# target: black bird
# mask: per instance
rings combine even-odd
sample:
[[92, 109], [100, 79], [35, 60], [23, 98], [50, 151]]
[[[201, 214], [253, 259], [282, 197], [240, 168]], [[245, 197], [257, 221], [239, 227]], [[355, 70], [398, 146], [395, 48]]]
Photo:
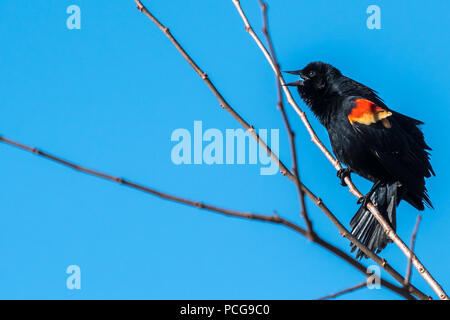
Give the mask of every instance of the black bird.
[[[331, 65], [321, 62], [312, 62], [303, 69], [296, 71], [288, 71], [288, 73], [298, 75], [303, 79], [286, 85], [296, 86], [301, 97], [325, 127], [328, 132], [333, 151], [339, 161], [348, 167], [337, 172], [344, 186], [344, 178], [353, 172], [375, 183], [369, 193], [357, 201], [362, 204], [350, 223], [353, 235], [373, 252], [378, 253], [391, 241], [384, 232], [382, 227], [366, 207], [366, 203], [370, 200], [395, 230], [396, 224], [396, 208], [401, 200], [405, 200], [418, 210], [424, 210], [424, 204], [432, 208], [425, 184], [425, 179], [435, 174], [430, 163], [429, 146], [425, 143], [423, 134], [419, 127], [423, 122], [401, 114], [387, 107], [376, 91], [343, 75], [340, 71]], [[365, 257], [364, 253], [358, 250], [357, 258]], [[357, 248], [351, 244], [352, 252]]]

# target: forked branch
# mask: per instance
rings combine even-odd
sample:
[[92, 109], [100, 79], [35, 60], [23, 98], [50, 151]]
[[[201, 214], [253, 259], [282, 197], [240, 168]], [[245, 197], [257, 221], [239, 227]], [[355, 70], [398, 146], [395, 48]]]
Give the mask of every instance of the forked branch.
[[[252, 136], [274, 161], [279, 164], [280, 172], [287, 177], [294, 183], [297, 184], [297, 180], [294, 176], [258, 135], [252, 126], [251, 126], [231, 107], [199, 66], [194, 61], [175, 38], [166, 26], [165, 26], [144, 6], [140, 0], [134, 0], [137, 5], [138, 10], [144, 13], [168, 38], [184, 58], [192, 67], [203, 80], [218, 100], [221, 106], [227, 111], [246, 129], [250, 132]], [[384, 269], [400, 283], [404, 284], [404, 278], [383, 259], [379, 257], [362, 244], [346, 229], [326, 206], [320, 198], [315, 195], [304, 185], [300, 183], [303, 191], [326, 215], [338, 229], [342, 236], [347, 238], [376, 263]], [[342, 258], [360, 271], [365, 273], [365, 270], [359, 269], [360, 263], [353, 258], [344, 253], [339, 249], [318, 237], [311, 239], [316, 243], [326, 248]], [[410, 284], [406, 289], [421, 299], [429, 299], [431, 298]]]
[[[262, 52], [269, 63], [273, 71], [278, 77], [288, 102], [298, 114], [310, 135], [312, 140], [337, 170], [343, 169], [340, 164], [320, 140], [308, 120], [304, 111], [302, 111], [293, 98], [289, 90], [285, 85], [286, 83], [277, 66], [273, 61], [268, 51], [257, 35], [254, 31], [240, 4], [240, 0], [231, 0], [235, 6], [244, 23], [245, 29], [248, 32]], [[411, 259], [412, 263], [434, 291], [440, 299], [447, 300], [449, 299], [447, 295], [439, 283], [433, 278], [431, 274], [397, 234], [372, 203], [368, 203], [367, 207], [384, 229], [386, 233], [400, 249], [408, 259]], [[345, 180], [350, 192], [359, 199], [363, 196], [352, 182], [350, 178], [346, 176]]]
[[[308, 214], [304, 198], [305, 196], [304, 192], [301, 187], [299, 172], [295, 138], [295, 134], [291, 126], [285, 110], [281, 85], [278, 74], [276, 77], [276, 81], [278, 100], [277, 105], [282, 115], [283, 120], [288, 134], [291, 152], [292, 172], [296, 180], [295, 184], [296, 184], [301, 210], [302, 217], [304, 218], [307, 228], [307, 229], [312, 239], [315, 235], [312, 224]], [[262, 8], [263, 24], [262, 30], [266, 38], [272, 59], [278, 70], [280, 70], [280, 68], [276, 55], [272, 40], [270, 36], [267, 11], [268, 9], [266, 4], [261, 0], [259, 0]]]
[[[129, 180], [85, 167], [35, 148], [4, 137], [0, 136], [0, 141], [8, 145], [16, 147], [23, 150], [73, 169], [77, 171], [132, 188], [161, 198], [170, 201], [186, 205], [208, 211], [222, 214], [228, 216], [236, 217], [246, 219], [272, 223], [282, 225], [306, 237], [308, 236], [308, 231], [292, 222], [277, 215], [264, 215], [245, 212], [223, 208], [197, 201], [191, 200], [159, 191], [155, 189], [133, 182]], [[363, 273], [365, 273], [366, 268], [360, 263], [355, 260], [350, 256], [338, 248], [323, 240], [319, 239], [318, 244], [322, 247], [332, 252], [343, 259], [348, 262]], [[388, 281], [381, 279], [382, 285], [392, 291], [397, 293], [407, 299], [415, 299], [408, 291], [401, 287], [395, 285]]]

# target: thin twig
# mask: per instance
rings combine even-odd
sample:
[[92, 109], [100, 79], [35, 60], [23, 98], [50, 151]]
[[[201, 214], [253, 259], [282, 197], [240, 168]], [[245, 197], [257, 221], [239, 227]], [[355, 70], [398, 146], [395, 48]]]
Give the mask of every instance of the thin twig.
[[[305, 222], [308, 231], [312, 239], [315, 235], [312, 224], [308, 214], [304, 198], [305, 196], [304, 192], [301, 187], [298, 165], [296, 146], [295, 141], [295, 134], [291, 126], [285, 110], [281, 85], [279, 79], [279, 75], [276, 76], [276, 81], [278, 100], [277, 105], [282, 115], [283, 120], [288, 134], [291, 152], [292, 164], [292, 172], [296, 180], [296, 184], [301, 210], [301, 214]], [[270, 35], [269, 28], [267, 10], [268, 12], [268, 5], [262, 0], [260, 1], [263, 19], [263, 25], [262, 30], [266, 38], [272, 59], [277, 68], [278, 74], [280, 74], [280, 68], [273, 45], [273, 41]]]
[[368, 284], [365, 282], [363, 282], [359, 284], [354, 286], [340, 291], [323, 297], [316, 299], [319, 300], [326, 300], [330, 299], [335, 298], [341, 295], [355, 291], [366, 286]]
[[[421, 220], [422, 217], [420, 213], [417, 217], [416, 223], [411, 238], [410, 250], [413, 252], [414, 252], [416, 238], [419, 227]], [[407, 286], [410, 282], [412, 265], [411, 256], [408, 260], [407, 268], [406, 272], [404, 285]]]
[[[0, 136], [0, 142], [10, 145], [44, 158], [58, 163], [62, 165], [83, 173], [126, 186], [161, 198], [170, 201], [186, 205], [208, 211], [218, 213], [229, 216], [272, 223], [282, 225], [308, 238], [308, 231], [290, 221], [281, 217], [277, 214], [269, 215], [263, 215], [227, 209], [215, 206], [198, 201], [195, 201], [180, 197], [156, 190], [134, 182], [82, 166], [70, 161], [66, 160], [33, 147], [28, 146], [13, 140]], [[316, 243], [345, 260], [352, 265], [362, 273], [366, 273], [366, 268], [352, 257], [333, 245], [321, 239]], [[381, 279], [381, 284], [390, 290], [397, 293], [407, 299], [413, 300], [415, 298], [403, 288], [397, 286], [386, 280]]]
[[108, 174], [79, 165], [71, 161], [66, 160], [41, 150], [37, 148], [31, 147], [13, 140], [0, 136], [0, 142], [16, 147], [68, 167], [80, 172], [113, 182], [159, 197], [163, 199], [214, 212], [223, 214], [229, 216], [275, 223], [284, 225], [292, 229], [305, 236], [307, 235], [307, 231], [304, 229], [289, 221], [282, 218], [278, 214], [270, 215], [263, 215], [227, 209], [207, 204], [202, 202], [190, 200], [163, 192], [157, 190], [129, 180]]
[[[138, 10], [144, 13], [168, 38], [184, 58], [192, 67], [203, 80], [218, 100], [221, 106], [235, 118], [243, 127], [251, 132], [252, 136], [277, 164], [279, 162], [280, 172], [294, 183], [298, 183], [294, 176], [257, 134], [253, 127], [248, 125], [246, 121], [231, 107], [206, 75], [187, 53], [166, 27], [142, 4], [140, 0], [134, 0], [137, 5]], [[339, 221], [327, 207], [322, 200], [309, 190], [303, 183], [301, 187], [307, 196], [319, 207], [338, 229], [342, 236], [348, 239], [359, 249], [396, 279], [399, 283], [404, 284], [404, 278], [394, 269], [388, 264], [386, 260], [379, 257], [371, 251], [351, 234]], [[318, 244], [325, 247], [352, 265], [356, 267], [361, 271], [365, 273], [365, 270], [359, 269], [359, 263], [353, 258], [345, 254], [339, 249], [320, 238], [316, 237], [313, 241]], [[424, 300], [431, 298], [410, 284], [407, 288], [409, 292]]]
[[[445, 300], [449, 299], [447, 295], [439, 283], [434, 279], [430, 273], [411, 250], [407, 246], [373, 204], [369, 202], [367, 207], [381, 225], [392, 241], [397, 245], [407, 258], [411, 259], [413, 264], [440, 299]], [[338, 171], [342, 168], [340, 164], [319, 139], [317, 135], [308, 120], [304, 111], [302, 111], [296, 103], [285, 83], [283, 76], [279, 73], [279, 79], [288, 102], [298, 114], [309, 133], [313, 142], [317, 145], [322, 152]], [[241, 6], [239, 0], [231, 0], [234, 4], [245, 25], [245, 29], [254, 40], [262, 52], [273, 69], [274, 73], [278, 75], [277, 69], [264, 45], [254, 31], [249, 22]], [[352, 182], [350, 178], [347, 176], [344, 180], [349, 188], [350, 193], [359, 199], [363, 196]]]

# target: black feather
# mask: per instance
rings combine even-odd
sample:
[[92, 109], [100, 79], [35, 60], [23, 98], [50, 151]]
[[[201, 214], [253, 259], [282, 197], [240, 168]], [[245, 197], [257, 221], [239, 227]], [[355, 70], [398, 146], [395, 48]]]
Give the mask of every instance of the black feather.
[[[370, 198], [380, 212], [391, 224], [395, 229], [396, 209], [399, 202], [403, 199], [419, 210], [424, 210], [425, 205], [432, 207], [425, 185], [425, 179], [435, 174], [430, 163], [430, 148], [426, 143], [420, 127], [423, 122], [397, 112], [387, 107], [376, 91], [344, 75], [336, 68], [328, 64], [320, 62], [312, 62], [297, 73], [304, 79], [297, 88], [301, 97], [328, 131], [333, 151], [339, 161], [347, 166], [353, 172], [379, 185]], [[377, 221], [363, 205], [351, 221], [352, 233], [375, 253], [382, 250], [390, 241]], [[350, 117], [354, 110], [361, 111], [358, 101], [367, 101], [373, 109], [368, 109], [369, 118], [358, 117], [350, 121]], [[386, 120], [381, 122], [374, 110], [382, 111]], [[362, 252], [357, 252], [358, 257], [363, 256]]]

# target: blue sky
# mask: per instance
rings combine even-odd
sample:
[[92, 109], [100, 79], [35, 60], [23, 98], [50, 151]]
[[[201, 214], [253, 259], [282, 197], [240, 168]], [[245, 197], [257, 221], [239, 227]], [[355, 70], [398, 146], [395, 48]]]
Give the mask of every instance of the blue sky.
[[[169, 139], [176, 128], [193, 129], [194, 121], [202, 120], [204, 130], [211, 128], [222, 130], [240, 128], [237, 122], [219, 106], [213, 95], [160, 31], [135, 8], [134, 1], [51, 0], [47, 1], [0, 2], [0, 30], [2, 37], [0, 91], [1, 101], [0, 134], [75, 161], [173, 194], [231, 208], [270, 214], [274, 211], [301, 224], [295, 188], [282, 174], [261, 176], [258, 165], [175, 165], [169, 156], [175, 143]], [[344, 262], [290, 230], [274, 225], [225, 217], [172, 203], [79, 173], [5, 145], [0, 145], [1, 162], [0, 205], [0, 298], [39, 299], [312, 299], [363, 282], [362, 275]], [[321, 60], [334, 64], [345, 74], [376, 89], [391, 108], [424, 121], [427, 141], [433, 148], [432, 163], [437, 174], [427, 184], [435, 209], [424, 211], [416, 245], [417, 255], [441, 284], [449, 290], [450, 201], [448, 197], [448, 133], [450, 92], [448, 83], [450, 46], [448, 39], [450, 2], [446, 1], [317, 1], [271, 1], [269, 13], [272, 33], [282, 69], [299, 69], [310, 61]], [[273, 73], [246, 31], [231, 1], [155, 1], [145, 2], [156, 16], [167, 25], [232, 105], [255, 128], [280, 129], [280, 157], [290, 167], [289, 144], [276, 103]], [[293, 109], [287, 108], [296, 133], [301, 175], [305, 184], [317, 194], [346, 226], [357, 209], [356, 199], [339, 185], [334, 169], [313, 144]], [[348, 252], [348, 242], [310, 201], [306, 202], [317, 233]], [[398, 232], [408, 244], [418, 211], [403, 202], [398, 211]], [[398, 299], [390, 291], [363, 289], [344, 297], [356, 299]], [[406, 259], [393, 244], [381, 254], [402, 273], [406, 267]], [[70, 264], [81, 267], [81, 290], [66, 289], [66, 269]], [[73, 3], [81, 7], [81, 31], [66, 28], [67, 7]], [[368, 30], [366, 8], [373, 3], [381, 8], [381, 30]], [[258, 1], [242, 1], [255, 30], [260, 30], [261, 19]], [[325, 131], [307, 110], [308, 116], [321, 139], [330, 146]], [[414, 285], [432, 294], [426, 283], [414, 272]], [[367, 191], [371, 185], [361, 178], [353, 177], [360, 189]]]

